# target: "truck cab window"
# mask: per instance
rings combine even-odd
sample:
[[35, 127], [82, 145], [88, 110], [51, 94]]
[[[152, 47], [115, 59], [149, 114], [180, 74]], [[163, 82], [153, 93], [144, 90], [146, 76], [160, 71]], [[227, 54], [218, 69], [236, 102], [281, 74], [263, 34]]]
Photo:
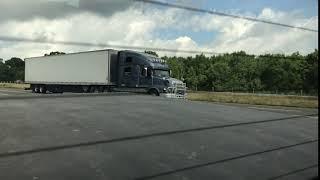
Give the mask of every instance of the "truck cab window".
[[124, 76], [130, 76], [132, 71], [131, 68], [132, 67], [127, 67], [125, 68], [124, 69]]
[[147, 77], [151, 77], [152, 75], [152, 70], [151, 69], [147, 69]]
[[146, 70], [143, 66], [141, 69], [141, 76], [145, 76], [146, 72]]
[[170, 74], [168, 70], [165, 70], [158, 69], [154, 70], [154, 76], [163, 77], [169, 77]]
[[132, 63], [132, 57], [126, 57], [126, 61], [124, 62], [128, 63]]

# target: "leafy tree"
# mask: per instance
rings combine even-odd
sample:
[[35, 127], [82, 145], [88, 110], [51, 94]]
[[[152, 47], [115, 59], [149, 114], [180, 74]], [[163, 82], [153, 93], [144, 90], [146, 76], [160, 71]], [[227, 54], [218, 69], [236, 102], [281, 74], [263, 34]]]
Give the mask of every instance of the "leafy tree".
[[7, 80], [9, 81], [24, 80], [24, 73], [25, 63], [22, 59], [15, 57], [14, 57], [9, 60], [5, 61], [5, 64], [9, 70], [9, 72], [7, 74]]
[[0, 81], [9, 81], [10, 77], [11, 74], [10, 74], [8, 66], [7, 66], [2, 62], [0, 62]]
[[303, 56], [297, 52], [288, 56], [281, 54], [267, 54], [256, 57], [247, 54], [243, 51], [215, 56], [209, 57], [202, 55], [198, 55], [194, 57], [189, 57], [185, 58], [179, 57], [164, 57], [172, 71], [172, 76], [179, 79], [183, 79], [187, 83], [188, 87], [197, 90], [211, 90], [213, 89], [217, 91], [243, 91], [247, 92], [258, 91], [271, 91], [286, 92], [291, 91], [300, 92], [300, 90], [310, 94], [318, 94], [318, 50], [315, 51], [307, 56]]
[[318, 61], [318, 50], [316, 49], [313, 53], [309, 54], [306, 56], [306, 60], [304, 64], [303, 73], [304, 71], [303, 78], [303, 88], [306, 92], [319, 94], [318, 93], [318, 86], [319, 82], [318, 75]]
[[58, 55], [67, 54], [64, 52], [54, 51], [56, 52], [51, 52], [48, 54], [44, 54], [44, 56], [49, 56]]
[[227, 89], [228, 89], [228, 83], [230, 80], [231, 73], [230, 68], [226, 62], [220, 61], [213, 64], [211, 64], [211, 65], [207, 72], [209, 73], [208, 76], [210, 80], [211, 83], [210, 84], [215, 91], [223, 91]]
[[163, 57], [164, 61], [165, 59], [167, 63], [170, 67], [172, 72], [171, 76], [178, 79], [183, 79], [181, 80], [185, 79], [185, 74], [186, 74], [184, 65], [184, 61], [185, 59], [181, 57], [177, 58], [178, 57], [167, 58], [169, 57]]

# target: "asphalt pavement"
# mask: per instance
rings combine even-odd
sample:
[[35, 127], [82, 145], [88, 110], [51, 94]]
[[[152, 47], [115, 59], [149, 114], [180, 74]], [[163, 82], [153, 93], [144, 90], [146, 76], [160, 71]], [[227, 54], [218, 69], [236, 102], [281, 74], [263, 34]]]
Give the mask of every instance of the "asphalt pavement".
[[26, 91], [21, 89], [14, 89], [4, 88], [0, 88], [0, 98], [3, 97], [9, 96], [24, 95], [30, 94], [30, 91]]
[[[203, 180], [210, 179], [268, 179], [292, 172], [298, 171], [281, 179], [309, 179], [318, 175], [318, 118], [316, 109], [280, 109], [271, 107], [217, 104], [139, 95], [115, 94], [102, 94], [86, 96], [69, 94], [59, 95], [47, 95], [43, 96], [35, 95], [25, 91], [7, 92], [0, 90], [1, 93], [10, 95], [0, 95], [0, 179], [13, 180], [17, 179], [62, 180], [76, 179], [80, 180], [97, 179], [105, 180], [130, 179], [199, 179]], [[9, 98], [18, 96], [22, 98]]]

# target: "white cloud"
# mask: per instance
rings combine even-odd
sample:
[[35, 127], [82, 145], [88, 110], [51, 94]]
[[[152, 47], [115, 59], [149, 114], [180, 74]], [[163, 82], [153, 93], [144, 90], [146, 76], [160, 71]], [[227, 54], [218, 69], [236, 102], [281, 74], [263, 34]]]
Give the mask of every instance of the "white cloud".
[[[263, 53], [267, 52], [280, 53], [290, 53], [298, 51], [305, 54], [310, 52], [314, 49], [318, 47], [318, 34], [313, 32], [303, 31], [298, 29], [294, 29], [276, 26], [261, 23], [237, 21], [233, 23], [233, 27], [230, 32], [226, 32], [219, 36], [217, 40], [212, 43], [213, 47], [218, 51], [225, 50], [227, 47], [230, 51], [239, 50], [244, 50], [250, 53]], [[318, 19], [314, 17], [309, 19], [297, 16], [295, 13], [291, 13], [275, 12], [270, 9], [264, 9], [259, 17], [259, 18], [268, 19], [272, 20], [276, 22], [283, 22], [294, 25], [317, 29]], [[226, 42], [225, 39], [230, 39]], [[243, 24], [247, 23], [247, 25]]]
[[[53, 20], [39, 18], [26, 21], [12, 21], [0, 23], [0, 34], [11, 36], [62, 41], [74, 41], [94, 43], [104, 43], [135, 46], [142, 46], [166, 48], [200, 50], [220, 52], [230, 52], [244, 50], [250, 53], [259, 54], [269, 52], [276, 52], [291, 53], [297, 51], [304, 53], [308, 53], [318, 46], [318, 35], [315, 33], [275, 26], [261, 23], [204, 14], [193, 14], [185, 11], [173, 9], [153, 9], [142, 12], [140, 8], [133, 7], [124, 11], [116, 13], [109, 17], [101, 16], [91, 13], [84, 13], [71, 15], [62, 19], [61, 18]], [[9, 43], [0, 41], [0, 57], [7, 59], [13, 56], [23, 57], [38, 56], [42, 55], [51, 51], [62, 51], [69, 52], [82, 51], [96, 49], [95, 47], [80, 47], [61, 45], [51, 45], [23, 43]], [[266, 8], [257, 16], [259, 18], [317, 29], [318, 17], [307, 18], [303, 17], [300, 12], [281, 12]], [[188, 30], [196, 32], [213, 32], [215, 38], [210, 40], [209, 44], [198, 44], [196, 40], [182, 34], [170, 39], [159, 36], [159, 32], [167, 30], [171, 31]], [[163, 55], [167, 53], [160, 53]]]

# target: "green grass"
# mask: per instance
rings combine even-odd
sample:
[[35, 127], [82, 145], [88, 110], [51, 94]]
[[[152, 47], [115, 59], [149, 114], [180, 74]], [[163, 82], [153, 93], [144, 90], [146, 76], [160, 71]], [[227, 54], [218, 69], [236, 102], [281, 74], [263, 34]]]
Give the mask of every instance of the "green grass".
[[318, 108], [318, 97], [295, 96], [275, 95], [262, 95], [256, 94], [234, 93], [211, 92], [210, 92], [190, 92], [192, 93], [188, 93], [188, 100], [202, 101], [215, 102], [230, 103], [249, 104], [258, 105], [281, 106], [293, 107], [314, 108]]
[[28, 88], [31, 86], [28, 84], [24, 84], [10, 83], [0, 83], [0, 88], [8, 88], [21, 89]]

